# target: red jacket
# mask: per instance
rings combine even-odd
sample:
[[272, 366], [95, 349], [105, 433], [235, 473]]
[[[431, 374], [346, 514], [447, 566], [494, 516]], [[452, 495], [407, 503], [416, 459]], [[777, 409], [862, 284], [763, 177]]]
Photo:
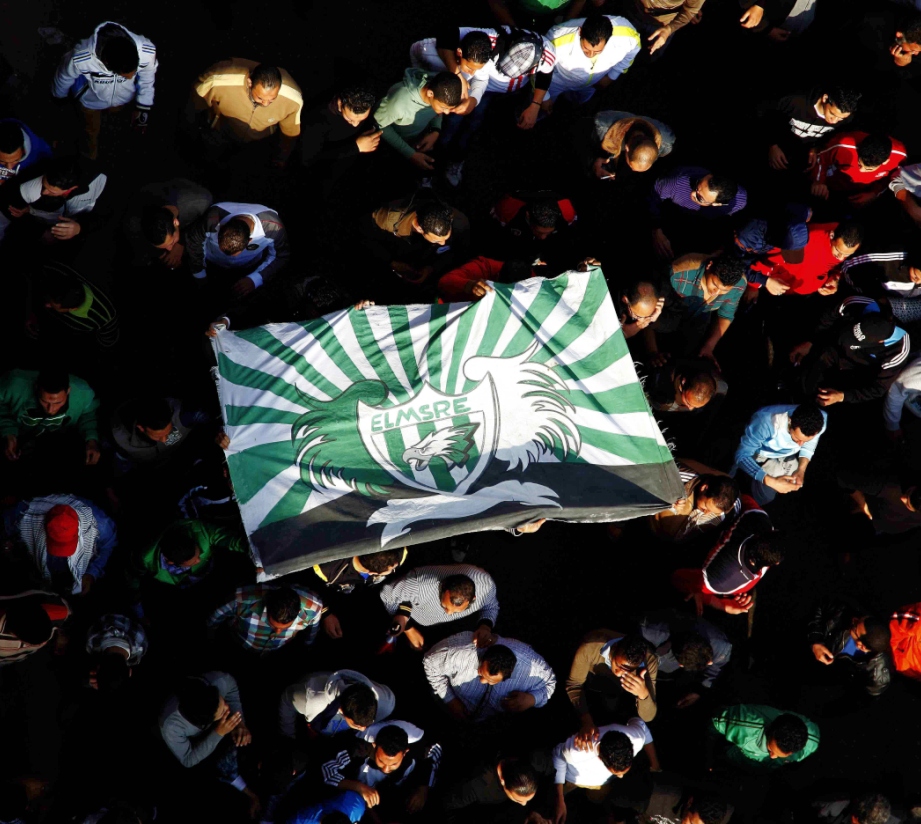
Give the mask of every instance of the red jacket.
[[[491, 215], [504, 227], [515, 219], [527, 205], [527, 201], [510, 195], [504, 195], [491, 210]], [[565, 224], [570, 225], [576, 221], [577, 214], [571, 201], [565, 198], [557, 199], [557, 204], [561, 212]]]
[[812, 294], [828, 282], [836, 268], [842, 263], [834, 257], [829, 233], [837, 228], [837, 223], [809, 224], [809, 234], [807, 244], [803, 249], [804, 257], [800, 263], [790, 263], [783, 260], [781, 249], [767, 255], [766, 261], [754, 264], [752, 268], [764, 274], [770, 278], [774, 278], [790, 286], [790, 293], [804, 295]]
[[467, 284], [481, 280], [488, 280], [493, 281], [497, 279], [504, 263], [483, 256], [479, 256], [442, 276], [438, 282], [438, 294], [444, 301], [469, 301], [473, 299], [471, 295], [466, 289]]
[[892, 150], [889, 157], [879, 168], [872, 171], [863, 171], [859, 168], [857, 153], [857, 144], [867, 136], [867, 132], [856, 131], [842, 134], [832, 138], [823, 150], [818, 153], [816, 164], [812, 173], [813, 182], [826, 184], [830, 191], [851, 194], [867, 188], [891, 175], [906, 158], [906, 148], [900, 141], [892, 139]]

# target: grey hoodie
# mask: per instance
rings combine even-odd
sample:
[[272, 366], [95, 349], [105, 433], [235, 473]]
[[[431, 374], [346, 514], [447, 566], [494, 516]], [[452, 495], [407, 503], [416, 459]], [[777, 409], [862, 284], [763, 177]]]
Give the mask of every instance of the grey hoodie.
[[387, 94], [379, 103], [373, 117], [383, 131], [383, 139], [395, 150], [407, 159], [415, 153], [414, 145], [418, 137], [428, 128], [440, 130], [442, 119], [422, 97], [422, 89], [436, 73], [417, 68], [407, 68], [403, 80], [390, 88]]

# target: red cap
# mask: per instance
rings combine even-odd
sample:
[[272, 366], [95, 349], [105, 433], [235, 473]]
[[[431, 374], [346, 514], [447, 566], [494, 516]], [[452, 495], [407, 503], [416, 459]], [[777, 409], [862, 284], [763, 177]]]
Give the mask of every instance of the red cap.
[[70, 557], [76, 552], [80, 526], [78, 513], [72, 507], [65, 505], [56, 505], [48, 511], [45, 517], [45, 525], [47, 548], [49, 554], [55, 557]]

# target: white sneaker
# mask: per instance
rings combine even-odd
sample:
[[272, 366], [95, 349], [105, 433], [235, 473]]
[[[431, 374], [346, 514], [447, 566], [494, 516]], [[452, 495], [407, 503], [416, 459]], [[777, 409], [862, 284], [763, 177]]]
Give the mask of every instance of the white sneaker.
[[448, 164], [445, 171], [445, 177], [448, 183], [453, 187], [457, 187], [462, 183], [464, 161], [461, 161]]

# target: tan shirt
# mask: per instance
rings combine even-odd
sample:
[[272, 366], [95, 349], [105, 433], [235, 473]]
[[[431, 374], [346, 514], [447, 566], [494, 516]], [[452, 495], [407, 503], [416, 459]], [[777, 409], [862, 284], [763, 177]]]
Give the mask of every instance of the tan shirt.
[[648, 13], [652, 10], [656, 11], [674, 9], [675, 14], [654, 14], [654, 20], [661, 25], [670, 25], [674, 31], [688, 24], [701, 10], [706, 0], [634, 0], [639, 11]]
[[[614, 675], [609, 662], [601, 652], [609, 641], [623, 637], [626, 633], [605, 629], [598, 629], [587, 634], [575, 655], [566, 684], [566, 693], [580, 715], [589, 712], [588, 703], [585, 694], [586, 683], [591, 681], [591, 688], [613, 695], [622, 688], [619, 679]], [[655, 688], [658, 665], [658, 657], [651, 650], [647, 655], [644, 677], [649, 694], [644, 700], [636, 699], [637, 713], [642, 720], [648, 722], [654, 719], [657, 709]]]
[[300, 120], [303, 100], [300, 88], [285, 70], [281, 69], [282, 85], [277, 98], [268, 106], [254, 105], [245, 82], [250, 71], [259, 64], [253, 61], [236, 58], [217, 63], [200, 75], [193, 87], [193, 104], [198, 111], [210, 110], [212, 128], [227, 130], [243, 143], [264, 139], [274, 133], [277, 127], [287, 137], [294, 138], [300, 134]]

